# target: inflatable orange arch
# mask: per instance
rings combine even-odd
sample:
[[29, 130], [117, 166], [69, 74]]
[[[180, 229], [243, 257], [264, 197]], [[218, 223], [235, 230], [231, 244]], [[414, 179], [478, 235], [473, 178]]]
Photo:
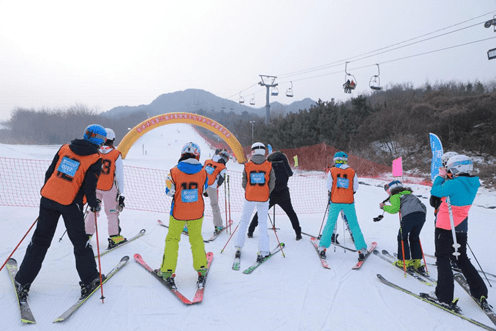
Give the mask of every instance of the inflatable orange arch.
[[244, 163], [247, 161], [240, 143], [231, 132], [219, 123], [207, 117], [192, 113], [182, 112], [175, 112], [158, 115], [150, 118], [140, 123], [130, 130], [122, 139], [117, 148], [121, 152], [123, 160], [127, 155], [128, 151], [139, 138], [148, 132], [158, 127], [165, 125], [179, 123], [191, 124], [202, 127], [216, 134], [226, 142], [233, 152], [237, 159], [238, 163]]

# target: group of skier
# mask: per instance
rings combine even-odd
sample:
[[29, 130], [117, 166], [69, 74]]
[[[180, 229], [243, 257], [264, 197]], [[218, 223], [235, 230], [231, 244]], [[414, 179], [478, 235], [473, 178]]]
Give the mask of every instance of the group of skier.
[[[115, 132], [94, 123], [86, 128], [82, 139], [75, 139], [59, 149], [47, 171], [41, 193], [40, 209], [37, 226], [15, 279], [15, 283], [20, 301], [26, 301], [29, 289], [39, 271], [56, 229], [58, 220], [62, 214], [72, 244], [83, 297], [95, 289], [106, 278], [97, 269], [93, 251], [89, 242], [95, 231], [96, 221], [103, 200], [108, 221], [109, 249], [127, 241], [120, 233], [119, 214], [125, 206], [122, 158], [120, 152], [114, 148]], [[155, 271], [171, 288], [175, 288], [175, 276], [181, 232], [187, 227], [193, 258], [193, 267], [198, 273], [198, 284], [202, 284], [209, 270], [202, 233], [205, 204], [204, 197], [209, 197], [213, 215], [214, 234], [218, 235], [224, 228], [218, 202], [218, 189], [225, 181], [229, 155], [226, 150], [217, 150], [214, 156], [203, 164], [200, 161], [201, 151], [197, 144], [190, 142], [183, 146], [177, 165], [171, 169], [166, 181], [165, 193], [172, 198], [169, 225], [161, 267]], [[436, 290], [432, 295], [440, 302], [452, 307], [457, 303], [453, 301], [454, 282], [451, 263], [455, 260], [468, 282], [472, 296], [480, 301], [481, 306], [487, 305], [488, 290], [476, 269], [472, 265], [466, 254], [468, 213], [480, 185], [478, 177], [472, 176], [473, 162], [469, 157], [450, 152], [443, 154], [441, 167], [431, 189], [431, 204], [435, 209], [436, 220], [435, 241], [438, 275]], [[245, 163], [242, 175], [242, 185], [245, 194], [238, 232], [235, 242], [235, 257], [239, 259], [246, 237], [252, 238], [256, 226], [260, 224], [257, 261], [262, 261], [270, 255], [267, 218], [269, 209], [277, 204], [285, 211], [292, 224], [297, 240], [302, 240], [301, 226], [292, 205], [287, 183], [292, 171], [286, 156], [278, 151], [267, 155], [264, 143], [256, 142], [251, 147], [251, 159]], [[327, 248], [336, 240], [335, 227], [339, 214], [343, 212], [358, 255], [358, 262], [363, 261], [369, 252], [357, 219], [354, 196], [359, 187], [357, 172], [348, 165], [348, 155], [344, 152], [337, 152], [327, 176], [328, 204], [329, 213], [318, 247], [319, 256], [325, 260]], [[419, 235], [426, 220], [426, 206], [413, 194], [413, 190], [395, 179], [384, 187], [389, 196], [378, 206], [389, 214], [399, 213], [400, 227], [397, 238], [398, 245], [396, 267], [426, 272], [422, 263], [423, 254]], [[83, 212], [84, 200], [88, 203], [89, 212]], [[257, 213], [250, 219], [255, 207]]]

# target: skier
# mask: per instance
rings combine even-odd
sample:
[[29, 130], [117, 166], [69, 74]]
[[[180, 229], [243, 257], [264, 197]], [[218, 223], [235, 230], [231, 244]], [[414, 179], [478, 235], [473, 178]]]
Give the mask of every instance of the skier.
[[400, 227], [397, 238], [398, 242], [398, 259], [394, 264], [401, 268], [413, 268], [425, 273], [425, 267], [421, 265], [422, 259], [422, 251], [419, 236], [426, 219], [426, 206], [416, 196], [412, 194], [413, 190], [409, 187], [405, 188], [400, 181], [395, 180], [384, 186], [384, 188], [389, 195], [389, 201], [390, 205], [386, 205], [383, 201], [378, 206], [387, 213], [394, 214], [399, 212], [400, 218]]
[[[276, 179], [275, 182], [275, 187], [270, 194], [269, 209], [277, 204], [281, 207], [289, 218], [296, 235], [296, 239], [297, 241], [302, 239], [300, 223], [292, 205], [289, 189], [287, 185], [288, 180], [293, 174], [287, 158], [285, 154], [279, 151], [275, 151], [268, 156], [267, 160], [272, 163]], [[258, 224], [258, 213], [256, 213], [251, 222], [248, 229], [248, 237], [252, 239], [254, 230]]]
[[217, 189], [224, 183], [226, 174], [226, 165], [229, 160], [229, 153], [225, 150], [216, 150], [215, 154], [212, 158], [205, 161], [204, 168], [207, 173], [209, 178], [208, 185], [209, 185], [204, 195], [209, 197], [213, 215], [214, 230], [214, 234], [217, 234], [224, 229], [220, 210], [218, 202], [218, 193]]
[[201, 163], [199, 162], [201, 151], [198, 145], [192, 142], [188, 142], [183, 147], [181, 151], [181, 156], [176, 167], [171, 169], [166, 181], [166, 195], [173, 197], [169, 221], [169, 229], [165, 241], [164, 255], [160, 269], [157, 270], [157, 274], [163, 278], [173, 288], [175, 288], [174, 275], [177, 264], [180, 236], [184, 226], [187, 222], [189, 231], [189, 240], [191, 247], [193, 258], [193, 267], [198, 273], [198, 283], [202, 283], [207, 271], [207, 262], [204, 244], [202, 234], [202, 226], [204, 214], [204, 204], [203, 193], [208, 185], [208, 176]]
[[[44, 184], [41, 190], [40, 210], [37, 225], [15, 279], [20, 302], [26, 301], [29, 289], [41, 269], [42, 264], [55, 232], [59, 218], [62, 215], [69, 237], [74, 247], [76, 268], [80, 279], [81, 293], [82, 298], [92, 292], [101, 283], [95, 260], [93, 250], [85, 233], [83, 209], [83, 196], [86, 196], [91, 212], [99, 212], [100, 206], [96, 196], [96, 188], [102, 165], [98, 148], [105, 142], [107, 133], [103, 127], [94, 123], [86, 127], [83, 134], [83, 139], [75, 139], [60, 148], [46, 172]], [[102, 279], [106, 278], [102, 274]]]
[[[100, 152], [102, 160], [102, 171], [98, 181], [96, 195], [99, 200], [103, 202], [108, 221], [108, 249], [113, 248], [127, 241], [127, 239], [120, 235], [121, 230], [120, 225], [119, 215], [125, 206], [123, 167], [121, 152], [114, 148], [115, 133], [111, 128], [106, 128], [107, 135], [107, 139], [103, 146], [100, 148]], [[86, 218], [85, 223], [86, 233], [90, 239], [95, 231], [95, 213], [89, 213]], [[100, 213], [96, 213], [97, 218]]]
[[[437, 259], [438, 279], [435, 294], [440, 302], [453, 306], [454, 281], [450, 261], [454, 251], [452, 231], [455, 231], [456, 241], [459, 245], [457, 263], [469, 285], [471, 294], [479, 303], [483, 307], [487, 307], [488, 290], [483, 280], [468, 258], [466, 253], [468, 222], [468, 213], [480, 185], [479, 177], [472, 176], [473, 162], [470, 158], [464, 155], [455, 155], [448, 159], [446, 167], [440, 167], [439, 174], [435, 179], [430, 194], [443, 199], [436, 218], [435, 239], [435, 254]], [[453, 177], [449, 180], [445, 180], [449, 175]], [[451, 220], [455, 224], [452, 230]]]
[[257, 256], [257, 261], [261, 261], [270, 254], [269, 245], [269, 240], [267, 226], [267, 217], [269, 206], [269, 197], [275, 186], [275, 174], [271, 163], [265, 159], [265, 153], [266, 149], [264, 144], [260, 142], [256, 142], [251, 146], [252, 156], [250, 160], [244, 166], [242, 181], [242, 185], [245, 192], [245, 199], [241, 216], [238, 235], [235, 243], [236, 251], [235, 257], [241, 257], [241, 250], [244, 245], [245, 239], [245, 233], [252, 213], [255, 207], [259, 215], [260, 230], [259, 249]]
[[347, 165], [348, 155], [341, 151], [336, 153], [333, 158], [334, 165], [329, 172], [327, 182], [327, 186], [329, 193], [329, 212], [326, 224], [324, 228], [322, 236], [319, 243], [319, 253], [321, 257], [326, 258], [326, 249], [330, 246], [332, 236], [339, 213], [342, 209], [346, 217], [351, 232], [355, 246], [359, 254], [358, 261], [363, 261], [367, 250], [367, 246], [357, 220], [356, 212], [354, 202], [354, 195], [359, 187], [358, 178], [355, 170]]

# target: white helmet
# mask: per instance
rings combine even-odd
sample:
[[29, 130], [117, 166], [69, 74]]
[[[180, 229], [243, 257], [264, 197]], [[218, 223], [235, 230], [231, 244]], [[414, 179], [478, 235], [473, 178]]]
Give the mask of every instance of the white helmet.
[[450, 158], [447, 162], [446, 167], [449, 172], [454, 176], [457, 176], [461, 174], [470, 174], [473, 170], [473, 162], [468, 156], [464, 155], [455, 155]]
[[458, 154], [459, 153], [450, 151], [444, 153], [441, 158], [442, 166], [445, 167], [447, 163], [450, 158]]
[[187, 142], [183, 147], [181, 151], [181, 155], [191, 154], [193, 156], [198, 160], [200, 159], [201, 152], [200, 147], [196, 144], [192, 142]]
[[110, 128], [105, 128], [105, 129], [107, 133], [107, 140], [115, 140], [115, 132]]
[[251, 146], [252, 154], [253, 155], [265, 155], [266, 148], [264, 144], [260, 142], [256, 142]]

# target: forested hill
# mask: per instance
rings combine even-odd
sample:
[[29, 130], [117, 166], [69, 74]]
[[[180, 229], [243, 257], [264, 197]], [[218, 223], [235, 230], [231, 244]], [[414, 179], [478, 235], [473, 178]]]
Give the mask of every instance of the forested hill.
[[[224, 108], [219, 111], [200, 108], [195, 112], [211, 118], [223, 124], [246, 146], [252, 144], [252, 139], [270, 144], [276, 149], [294, 148], [318, 144], [324, 142], [329, 145], [375, 162], [388, 165], [395, 158], [403, 156], [406, 169], [416, 169], [425, 173], [429, 172], [430, 156], [428, 132], [439, 135], [445, 149], [469, 154], [475, 157], [482, 175], [490, 181], [495, 181], [496, 168], [493, 161], [496, 154], [496, 84], [492, 83], [485, 86], [481, 83], [461, 83], [451, 82], [415, 88], [408, 84], [394, 85], [382, 91], [375, 91], [368, 95], [360, 95], [345, 103], [319, 100], [316, 104], [293, 113], [273, 111], [269, 125], [264, 124], [265, 118], [248, 111], [237, 113]], [[61, 144], [80, 136], [85, 126], [92, 123], [99, 123], [106, 127], [112, 127], [117, 134], [117, 142], [127, 133], [129, 128], [146, 119], [150, 114], [143, 110], [128, 112], [116, 117], [99, 114], [82, 106], [61, 110], [36, 110], [16, 109], [11, 118], [0, 131], [0, 142], [30, 144]]]

